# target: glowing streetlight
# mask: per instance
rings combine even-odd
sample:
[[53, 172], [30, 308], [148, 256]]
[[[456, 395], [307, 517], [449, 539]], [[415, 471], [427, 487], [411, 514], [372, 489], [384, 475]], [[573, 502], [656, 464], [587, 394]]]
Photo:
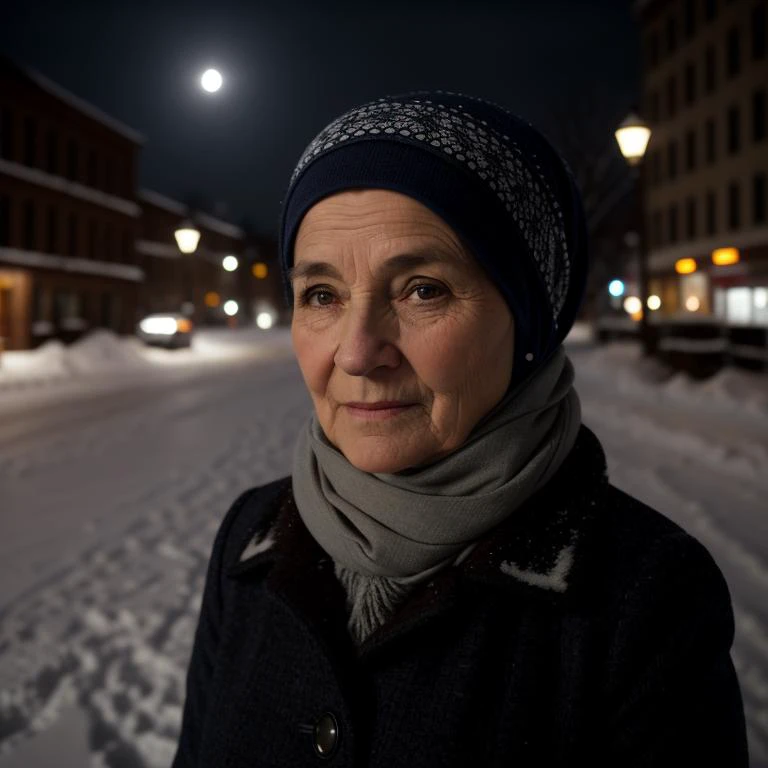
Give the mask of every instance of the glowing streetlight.
[[642, 161], [651, 135], [651, 131], [647, 124], [632, 112], [620, 125], [614, 133], [622, 154], [630, 165], [637, 165]]
[[227, 316], [232, 317], [236, 315], [239, 309], [238, 303], [233, 300], [228, 300], [223, 307], [224, 311]]
[[238, 259], [232, 255], [228, 255], [223, 259], [222, 264], [223, 267], [226, 271], [231, 272], [237, 270], [239, 264]]
[[661, 300], [659, 296], [655, 295], [648, 296], [647, 305], [650, 310], [654, 311], [658, 310], [661, 306]]
[[202, 88], [209, 93], [215, 93], [222, 87], [223, 81], [222, 75], [215, 69], [208, 69], [202, 74], [200, 81]]
[[624, 294], [625, 290], [625, 284], [620, 280], [617, 279], [610, 282], [608, 290], [611, 296], [616, 297], [620, 297]]
[[700, 308], [700, 301], [698, 297], [694, 296], [689, 296], [686, 300], [685, 305], [686, 309], [691, 312], [697, 312]]
[[642, 303], [638, 297], [630, 296], [625, 299], [623, 306], [626, 312], [631, 315], [634, 315], [638, 313], [642, 310]]
[[200, 232], [191, 221], [186, 220], [175, 230], [174, 235], [179, 249], [182, 253], [187, 254], [194, 253], [197, 248], [200, 238]]
[[257, 326], [261, 329], [265, 330], [270, 329], [273, 325], [273, 318], [271, 314], [267, 312], [261, 312], [257, 315], [256, 322]]

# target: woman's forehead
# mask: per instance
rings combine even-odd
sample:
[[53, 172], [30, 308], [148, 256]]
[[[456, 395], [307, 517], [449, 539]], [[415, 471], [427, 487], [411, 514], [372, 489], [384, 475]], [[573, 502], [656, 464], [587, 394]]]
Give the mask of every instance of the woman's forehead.
[[442, 218], [420, 202], [405, 195], [387, 190], [372, 189], [368, 190], [348, 190], [326, 198], [313, 205], [303, 219], [297, 233], [294, 257], [295, 261], [329, 251], [333, 254], [339, 246], [353, 248], [356, 244], [371, 247], [383, 255], [397, 255], [404, 251], [436, 249], [465, 262], [467, 255], [458, 235]]

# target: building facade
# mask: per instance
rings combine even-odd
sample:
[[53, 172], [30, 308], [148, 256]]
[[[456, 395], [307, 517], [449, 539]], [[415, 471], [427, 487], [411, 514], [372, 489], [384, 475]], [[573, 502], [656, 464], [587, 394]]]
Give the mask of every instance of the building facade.
[[642, 0], [635, 5], [642, 33], [644, 115], [653, 131], [644, 162], [644, 205], [649, 255], [649, 293], [661, 298], [661, 307], [654, 315], [665, 317], [717, 317], [725, 323], [768, 326], [768, 62], [766, 51], [768, 16], [766, 0]]
[[140, 135], [68, 93], [40, 75], [0, 57], [0, 332], [6, 349], [25, 349], [55, 336], [67, 340], [92, 327], [107, 327], [119, 332], [128, 332], [133, 322], [139, 287], [144, 276], [137, 262], [134, 246], [141, 212], [134, 194]]
[[[144, 139], [137, 133], [33, 71], [0, 56], [0, 350], [28, 349], [52, 339], [72, 342], [91, 329], [106, 328], [121, 334], [130, 334], [144, 315], [159, 312], [184, 312], [197, 324], [248, 324], [266, 310], [275, 322], [285, 321], [276, 262], [276, 245], [271, 239], [245, 233], [242, 228], [153, 191], [137, 189], [139, 155]], [[191, 218], [201, 237], [194, 254], [181, 254], [173, 234], [182, 222]], [[236, 256], [240, 265], [231, 273], [222, 268], [225, 256]], [[227, 301], [237, 302], [239, 312], [232, 318], [223, 311]]]

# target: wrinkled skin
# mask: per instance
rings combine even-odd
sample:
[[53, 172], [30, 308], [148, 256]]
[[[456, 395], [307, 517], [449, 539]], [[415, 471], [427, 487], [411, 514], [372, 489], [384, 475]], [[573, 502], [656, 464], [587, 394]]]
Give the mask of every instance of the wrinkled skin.
[[[511, 377], [514, 346], [514, 320], [502, 296], [447, 223], [417, 200], [389, 190], [348, 190], [321, 200], [308, 211], [296, 235], [292, 281], [294, 295], [293, 346], [324, 434], [356, 468], [373, 473], [392, 473], [429, 464], [459, 448], [477, 422], [503, 397]], [[344, 403], [399, 400], [413, 405], [384, 420], [368, 420], [355, 415]], [[406, 254], [427, 257], [425, 263], [406, 263], [395, 258]], [[302, 272], [312, 263], [317, 263], [312, 274]]]

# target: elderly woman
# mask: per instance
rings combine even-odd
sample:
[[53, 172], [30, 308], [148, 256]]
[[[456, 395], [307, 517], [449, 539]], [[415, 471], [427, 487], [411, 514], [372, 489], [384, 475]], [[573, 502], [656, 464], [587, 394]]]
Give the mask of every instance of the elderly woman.
[[703, 546], [665, 517], [609, 484], [602, 445], [582, 423], [572, 365], [561, 347], [582, 299], [587, 262], [584, 217], [576, 188], [564, 163], [539, 133], [501, 108], [476, 99], [440, 92], [385, 98], [354, 109], [329, 124], [306, 149], [293, 174], [281, 214], [281, 259], [294, 309], [292, 331], [295, 353], [315, 408], [297, 443], [291, 476], [243, 493], [226, 516], [214, 542], [190, 666], [176, 768], [286, 766], [598, 766], [748, 765], [741, 693], [729, 654], [735, 628], [728, 590], [719, 569]]

